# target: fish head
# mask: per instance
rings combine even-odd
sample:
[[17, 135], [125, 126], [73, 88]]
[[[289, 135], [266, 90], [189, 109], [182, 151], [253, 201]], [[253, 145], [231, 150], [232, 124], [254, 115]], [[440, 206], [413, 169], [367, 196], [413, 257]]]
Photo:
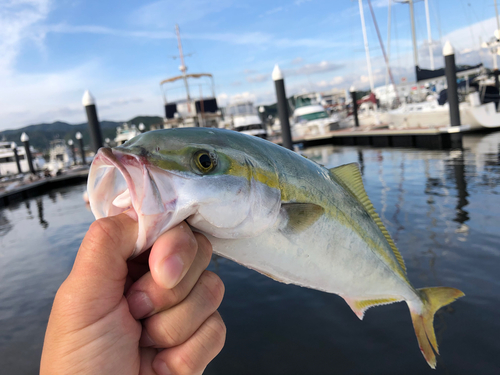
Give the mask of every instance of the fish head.
[[115, 148], [101, 148], [96, 155], [89, 173], [88, 190], [91, 209], [97, 219], [118, 214], [128, 210], [136, 216], [139, 225], [138, 236], [133, 256], [137, 256], [152, 245], [159, 235], [185, 220], [195, 229], [219, 238], [239, 238], [256, 236], [274, 224], [279, 214], [281, 203], [278, 177], [272, 161], [252, 154], [252, 148], [244, 143], [253, 141], [251, 137], [231, 131], [201, 128], [184, 128], [153, 131], [142, 134]]

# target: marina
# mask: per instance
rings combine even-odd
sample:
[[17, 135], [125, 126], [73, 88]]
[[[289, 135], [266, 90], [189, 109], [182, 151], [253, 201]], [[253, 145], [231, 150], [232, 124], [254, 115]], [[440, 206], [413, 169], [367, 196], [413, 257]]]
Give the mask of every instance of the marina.
[[[334, 295], [279, 283], [223, 258], [213, 257], [208, 269], [218, 274], [226, 285], [226, 292], [220, 311], [228, 330], [225, 348], [208, 367], [204, 374], [331, 374], [333, 368], [337, 373], [404, 374], [497, 374], [500, 370], [500, 362], [496, 355], [500, 348], [497, 338], [500, 334], [497, 312], [500, 302], [497, 272], [500, 262], [498, 227], [500, 199], [500, 133], [463, 135], [463, 150], [429, 150], [367, 147], [363, 146], [324, 146], [308, 148], [302, 151], [309, 158], [328, 167], [354, 162], [359, 163], [367, 192], [405, 259], [409, 275], [417, 287], [432, 285], [452, 285], [466, 292], [465, 297], [436, 314], [435, 325], [441, 352], [436, 370], [430, 369], [421, 358], [406, 306], [401, 303], [370, 309], [362, 322], [357, 318], [342, 299]], [[71, 269], [76, 252], [87, 229], [94, 219], [82, 200], [85, 184], [54, 188], [41, 195], [17, 201], [0, 209], [0, 274], [4, 283], [0, 293], [0, 360], [3, 372], [14, 375], [37, 372], [45, 327], [55, 291]]]
[[[500, 375], [500, 292], [500, 69], [500, 20], [497, 1], [455, 2], [451, 0], [391, 0], [260, 2], [147, 1], [140, 3], [108, 3], [96, 7], [80, 2], [31, 2], [0, 7], [4, 44], [0, 43], [0, 98], [0, 333], [0, 374], [51, 374], [50, 366], [66, 360], [59, 350], [67, 328], [89, 319], [88, 329], [108, 320], [105, 331], [83, 333], [84, 340], [97, 332], [82, 348], [66, 344], [72, 358], [63, 372], [81, 365], [84, 373], [95, 364], [106, 373], [104, 362], [152, 367], [156, 373], [180, 368], [205, 375], [301, 375], [306, 374], [441, 375]], [[74, 263], [82, 242], [94, 220], [124, 212], [137, 221], [138, 233], [130, 252], [115, 242], [105, 253], [106, 240], [85, 245]], [[205, 235], [213, 248], [212, 258], [200, 237], [195, 250], [179, 245], [170, 252], [157, 236], [176, 234], [177, 228]], [[176, 296], [161, 307], [159, 288]], [[116, 299], [109, 313], [95, 312]], [[217, 282], [222, 303], [208, 281]], [[123, 284], [115, 284], [118, 268], [123, 276]], [[94, 358], [91, 348], [95, 343], [102, 350]], [[120, 240], [134, 233], [129, 225]], [[109, 332], [119, 338], [100, 341]], [[208, 322], [224, 321], [207, 331]], [[180, 330], [167, 331], [174, 321]], [[198, 296], [196, 309], [188, 306]]]

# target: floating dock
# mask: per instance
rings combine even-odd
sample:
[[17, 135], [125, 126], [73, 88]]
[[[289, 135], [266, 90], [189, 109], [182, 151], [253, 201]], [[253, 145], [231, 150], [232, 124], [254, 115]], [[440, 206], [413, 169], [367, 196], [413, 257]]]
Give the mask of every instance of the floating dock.
[[[351, 128], [334, 131], [321, 135], [307, 136], [300, 138], [293, 138], [293, 144], [301, 144], [306, 147], [330, 144], [330, 145], [347, 146], [395, 147], [404, 148], [411, 148], [434, 149], [441, 150], [461, 147], [461, 139], [463, 133], [470, 131], [470, 125], [437, 128], [388, 129], [371, 129], [367, 130]], [[281, 144], [281, 139], [275, 139], [275, 143]]]
[[86, 182], [88, 176], [89, 168], [77, 169], [79, 170], [68, 171], [60, 176], [52, 177], [47, 177], [31, 182], [25, 182], [10, 189], [8, 188], [4, 190], [0, 191], [0, 207], [6, 206], [13, 201], [17, 201], [42, 194], [43, 193], [52, 189], [64, 186]]

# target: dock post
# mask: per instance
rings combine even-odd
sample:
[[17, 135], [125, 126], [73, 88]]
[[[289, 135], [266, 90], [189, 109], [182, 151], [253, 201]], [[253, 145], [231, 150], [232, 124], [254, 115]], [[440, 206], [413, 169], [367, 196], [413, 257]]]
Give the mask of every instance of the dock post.
[[76, 155], [75, 150], [74, 143], [72, 139], [69, 139], [68, 142], [67, 142], [70, 147], [72, 154], [73, 161], [73, 165], [76, 165]]
[[24, 132], [23, 132], [20, 139], [21, 139], [21, 142], [23, 142], [25, 149], [25, 151], [29, 168], [30, 172], [33, 174], [35, 174], [35, 170], [33, 165], [33, 161], [30, 148], [29, 139], [28, 135]]
[[358, 111], [356, 95], [356, 90], [354, 86], [351, 86], [350, 90], [350, 94], [352, 99], [353, 107], [353, 113], [355, 125], [355, 127], [359, 127]]
[[92, 145], [94, 151], [96, 154], [99, 148], [103, 147], [103, 140], [100, 125], [98, 120], [96, 107], [94, 98], [88, 90], [84, 94], [82, 101], [83, 107], [85, 107], [88, 120], [89, 131]]
[[12, 142], [11, 145], [11, 149], [13, 150], [14, 156], [18, 171], [19, 174], [22, 174], [21, 166], [20, 165], [19, 156], [17, 150], [17, 144], [14, 142]]
[[[447, 92], [450, 115], [450, 126], [461, 126], [460, 117], [457, 82], [456, 75], [456, 70], [454, 50], [450, 42], [448, 40], [443, 47], [443, 53], [445, 60], [445, 72], [447, 83]], [[458, 132], [450, 134], [451, 140], [451, 148], [462, 148], [462, 134]]]
[[291, 133], [289, 120], [288, 105], [288, 101], [286, 95], [283, 75], [278, 65], [276, 64], [273, 70], [272, 74], [272, 78], [275, 83], [275, 87], [277, 99], [277, 105], [281, 128], [282, 138], [282, 143], [283, 147], [293, 150], [293, 146]]
[[75, 136], [76, 140], [77, 138], [79, 142], [80, 152], [81, 150], [82, 165], [86, 165], [86, 163], [84, 147], [82, 134], [79, 132], [77, 132]]
[[141, 122], [138, 126], [139, 131], [142, 133], [144, 133], [145, 129], [146, 129], [144, 124], [142, 123]]

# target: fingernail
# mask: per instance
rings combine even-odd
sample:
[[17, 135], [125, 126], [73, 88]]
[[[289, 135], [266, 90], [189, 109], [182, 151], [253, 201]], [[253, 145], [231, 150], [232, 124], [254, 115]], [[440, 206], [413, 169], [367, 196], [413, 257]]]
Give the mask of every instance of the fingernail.
[[170, 289], [174, 287], [179, 281], [181, 277], [184, 267], [184, 263], [180, 255], [176, 254], [167, 258], [161, 263], [159, 273], [165, 288]]
[[151, 338], [147, 332], [148, 331], [144, 328], [143, 328], [139, 343], [141, 347], [150, 347], [154, 345], [155, 345], [155, 343]]
[[153, 362], [152, 366], [155, 372], [159, 375], [172, 375], [172, 373], [169, 369], [165, 362], [157, 359]]
[[139, 291], [134, 291], [126, 297], [129, 305], [129, 310], [132, 315], [135, 319], [139, 319], [143, 318], [147, 316], [154, 311], [154, 306], [147, 294], [143, 292]]

